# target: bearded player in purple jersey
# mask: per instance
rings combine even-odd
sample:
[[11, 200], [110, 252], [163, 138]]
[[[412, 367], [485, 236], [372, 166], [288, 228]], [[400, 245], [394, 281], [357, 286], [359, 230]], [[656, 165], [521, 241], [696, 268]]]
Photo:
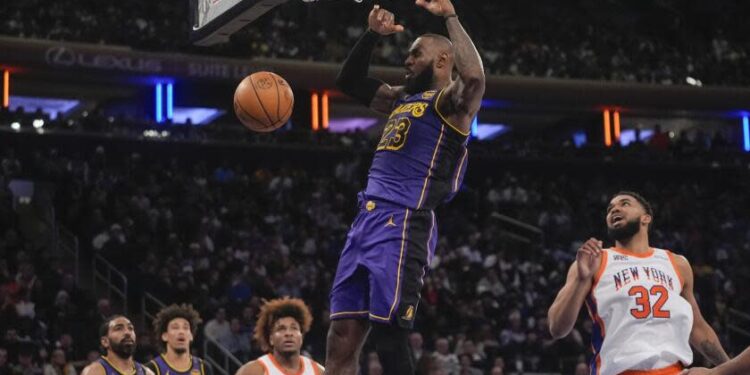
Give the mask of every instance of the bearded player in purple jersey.
[[467, 156], [466, 145], [472, 121], [479, 109], [485, 88], [485, 74], [479, 54], [460, 22], [450, 0], [417, 0], [415, 4], [444, 19], [450, 37], [433, 34], [422, 35], [414, 41], [405, 60], [406, 82], [405, 86], [392, 86], [367, 76], [371, 53], [380, 37], [403, 31], [403, 26], [396, 24], [392, 13], [375, 5], [368, 18], [369, 27], [348, 56], [337, 79], [340, 90], [376, 111], [390, 115], [375, 153], [366, 188], [358, 197], [360, 210], [349, 232], [338, 266], [330, 297], [332, 322], [328, 335], [326, 375], [356, 374], [362, 345], [371, 329], [380, 360], [387, 375], [414, 374], [414, 368], [408, 346], [408, 331], [412, 328], [425, 272], [433, 256], [437, 238], [434, 210], [441, 203], [450, 200], [460, 187], [466, 170]]
[[99, 328], [100, 344], [105, 354], [84, 368], [81, 374], [84, 375], [155, 375], [151, 370], [139, 363], [134, 361], [133, 357], [136, 347], [136, 336], [133, 324], [127, 317], [120, 315], [114, 315], [106, 320]]

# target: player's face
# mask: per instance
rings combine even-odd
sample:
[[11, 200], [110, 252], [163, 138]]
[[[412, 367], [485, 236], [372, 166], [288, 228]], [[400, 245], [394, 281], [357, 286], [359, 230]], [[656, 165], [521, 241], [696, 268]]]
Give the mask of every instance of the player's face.
[[639, 219], [646, 214], [645, 210], [635, 198], [627, 195], [618, 195], [612, 199], [607, 209], [606, 221], [608, 228], [618, 228], [624, 226], [626, 222], [631, 221], [634, 219]]
[[302, 345], [302, 334], [300, 325], [294, 318], [288, 317], [278, 319], [274, 324], [270, 336], [270, 342], [275, 351], [281, 353], [290, 354], [299, 353]]
[[102, 346], [110, 352], [112, 352], [121, 358], [126, 359], [131, 357], [135, 351], [136, 343], [136, 336], [133, 324], [126, 317], [118, 317], [110, 322], [107, 337], [102, 338]]
[[435, 54], [431, 45], [426, 38], [418, 38], [412, 45], [404, 65], [406, 70], [405, 77], [406, 81], [405, 88], [406, 92], [412, 94], [429, 90], [432, 86], [434, 74], [434, 64]]
[[646, 212], [643, 206], [633, 197], [626, 195], [619, 195], [612, 199], [607, 209], [606, 222], [609, 235], [616, 240], [622, 240], [633, 236], [639, 231], [642, 225], [646, 224], [650, 221], [650, 217]]
[[166, 343], [167, 347], [172, 349], [175, 353], [180, 354], [186, 353], [189, 349], [193, 338], [189, 321], [183, 318], [175, 318], [168, 323], [167, 330], [166, 332], [162, 334], [161, 339]]

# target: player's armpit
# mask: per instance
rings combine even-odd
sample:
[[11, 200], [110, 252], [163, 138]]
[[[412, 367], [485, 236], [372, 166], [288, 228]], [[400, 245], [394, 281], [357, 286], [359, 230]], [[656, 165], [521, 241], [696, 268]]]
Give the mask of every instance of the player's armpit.
[[391, 86], [387, 84], [382, 84], [376, 92], [370, 104], [370, 108], [380, 113], [388, 114], [392, 111], [394, 103], [403, 93], [403, 86]]

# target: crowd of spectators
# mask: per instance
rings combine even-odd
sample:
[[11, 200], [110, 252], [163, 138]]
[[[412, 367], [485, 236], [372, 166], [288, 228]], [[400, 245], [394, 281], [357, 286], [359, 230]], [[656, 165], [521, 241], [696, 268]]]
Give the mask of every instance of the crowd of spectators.
[[[501, 1], [475, 1], [457, 2], [458, 12], [480, 51], [486, 68], [491, 74], [642, 82], [664, 84], [687, 84], [690, 76], [692, 84], [739, 86], [748, 83], [748, 30], [743, 18], [750, 10], [745, 2], [724, 2], [667, 0], [647, 3], [618, 0], [603, 2], [579, 0], [562, 4], [552, 0], [536, 1], [533, 6], [521, 0]], [[35, 38], [126, 45], [146, 50], [192, 52], [241, 57], [264, 57], [341, 62], [364, 29], [366, 17], [372, 3], [344, 0], [313, 2], [291, 1], [271, 11], [233, 37], [230, 43], [217, 47], [200, 49], [189, 45], [188, 38], [191, 28], [189, 2], [154, 2], [143, 0], [116, 2], [29, 0], [10, 4], [0, 10], [0, 34]], [[382, 40], [373, 57], [376, 64], [401, 65], [410, 41], [425, 31], [446, 32], [440, 21], [417, 9], [411, 2], [386, 1], [381, 4], [393, 10], [406, 28], [405, 32]]]
[[[138, 141], [116, 151], [102, 138], [103, 145], [73, 149], [2, 149], [3, 178], [27, 177], [59, 185], [55, 201], [58, 220], [80, 238], [84, 250], [104, 256], [129, 276], [134, 297], [146, 290], [166, 302], [190, 302], [200, 310], [206, 322], [202, 333], [217, 340], [243, 361], [256, 356], [259, 349], [249, 338], [261, 299], [285, 295], [303, 298], [313, 309], [315, 322], [305, 341], [305, 350], [322, 361], [328, 320], [327, 295], [345, 235], [356, 209], [355, 196], [363, 185], [368, 164], [364, 157], [342, 157], [332, 164], [318, 164], [316, 145], [308, 145], [308, 162], [269, 160], [267, 164], [246, 161], [239, 149], [236, 155], [211, 158], [208, 151], [190, 156], [167, 154]], [[562, 168], [504, 168], [500, 158], [484, 154], [483, 171], [471, 171], [480, 164], [470, 161], [466, 184], [458, 198], [438, 211], [439, 239], [436, 256], [426, 279], [411, 345], [422, 374], [499, 374], [517, 372], [585, 373], [592, 325], [582, 318], [569, 337], [554, 342], [547, 331], [546, 310], [562, 282], [579, 243], [592, 235], [603, 236], [604, 211], [609, 195], [624, 187], [642, 192], [657, 207], [652, 243], [688, 256], [696, 272], [696, 295], [708, 322], [712, 324], [731, 353], [741, 349], [728, 330], [730, 308], [748, 312], [750, 301], [738, 288], [749, 281], [750, 198], [747, 194], [750, 182], [746, 173], [697, 178], [698, 169], [662, 170], [658, 160], [634, 173], [618, 160], [592, 160], [596, 171]], [[49, 327], [45, 335], [33, 330], [14, 334], [34, 342], [33, 363], [49, 361], [42, 354], [64, 346], [62, 336], [71, 330], [56, 311], [70, 308], [42, 308], [42, 301], [65, 300], [55, 288], [35, 288], [59, 298], [17, 294], [12, 304], [5, 293], [6, 306], [22, 317], [30, 300], [37, 304], [35, 323]], [[9, 362], [19, 366], [27, 362], [13, 348], [13, 325], [0, 327], [5, 338], [0, 347], [10, 351]], [[542, 229], [542, 237], [516, 232], [496, 216], [501, 214]], [[8, 279], [23, 282], [36, 273], [20, 260], [9, 266]], [[383, 373], [376, 355], [367, 346], [362, 365], [368, 375]], [[10, 254], [23, 254], [18, 248], [24, 241], [7, 233], [0, 249]], [[69, 360], [86, 360], [86, 351], [66, 352]], [[515, 159], [533, 159], [536, 155], [516, 152]], [[37, 282], [41, 285], [70, 285], [63, 281]], [[270, 147], [264, 153], [284, 152]], [[151, 345], [146, 332], [142, 344]], [[60, 273], [44, 272], [46, 278]]]
[[52, 246], [40, 246], [28, 237], [33, 236], [35, 223], [29, 219], [31, 202], [17, 196], [10, 188], [10, 183], [16, 179], [26, 177], [25, 168], [30, 162], [17, 156], [13, 149], [4, 149], [0, 158], [0, 375], [76, 375], [81, 366], [97, 356], [96, 326], [113, 312], [108, 299], [95, 300], [91, 293], [80, 288], [69, 255]]

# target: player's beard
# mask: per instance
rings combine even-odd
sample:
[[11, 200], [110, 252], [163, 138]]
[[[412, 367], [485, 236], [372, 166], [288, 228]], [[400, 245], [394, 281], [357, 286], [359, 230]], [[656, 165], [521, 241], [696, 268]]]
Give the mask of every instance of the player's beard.
[[418, 74], [409, 78], [407, 78], [404, 89], [405, 92], [411, 95], [422, 92], [430, 90], [432, 87], [434, 74], [431, 62], [429, 65]]
[[125, 343], [122, 341], [116, 343], [111, 341], [110, 344], [111, 350], [119, 357], [123, 359], [128, 359], [133, 355], [136, 346], [134, 342]]
[[173, 349], [176, 354], [181, 355], [185, 354], [187, 352], [187, 348], [175, 348]]
[[628, 240], [634, 236], [640, 229], [640, 217], [632, 220], [628, 221], [622, 226], [618, 228], [614, 228], [610, 227], [607, 228], [608, 236], [613, 240], [620, 242], [624, 242]]

